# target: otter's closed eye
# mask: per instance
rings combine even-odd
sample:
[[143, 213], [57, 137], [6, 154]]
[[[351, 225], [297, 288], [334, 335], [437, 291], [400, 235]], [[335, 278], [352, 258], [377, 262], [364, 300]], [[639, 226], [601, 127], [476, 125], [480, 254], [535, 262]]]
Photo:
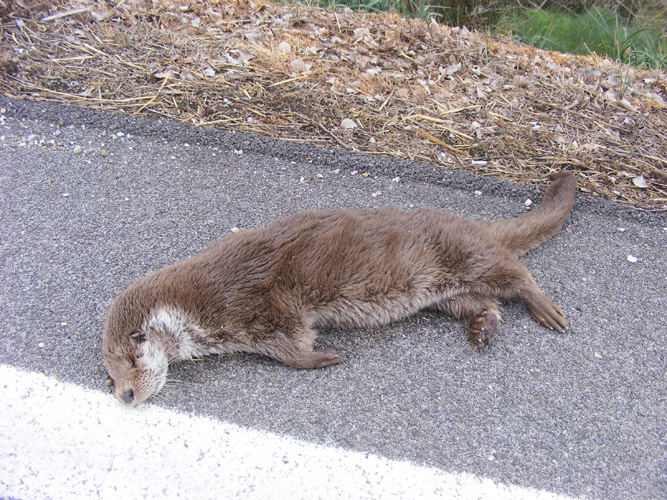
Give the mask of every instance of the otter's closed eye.
[[131, 340], [135, 345], [143, 343], [146, 339], [145, 333], [138, 331], [137, 331], [130, 334], [130, 338]]

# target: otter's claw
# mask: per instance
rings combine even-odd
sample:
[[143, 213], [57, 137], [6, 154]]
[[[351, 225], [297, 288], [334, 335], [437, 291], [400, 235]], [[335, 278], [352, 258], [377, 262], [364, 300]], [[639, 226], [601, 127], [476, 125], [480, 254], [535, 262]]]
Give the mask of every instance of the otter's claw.
[[489, 347], [490, 344], [498, 324], [498, 318], [496, 314], [488, 312], [486, 309], [476, 315], [470, 322], [468, 330], [470, 338], [473, 344], [475, 350], [477, 350], [481, 347]]

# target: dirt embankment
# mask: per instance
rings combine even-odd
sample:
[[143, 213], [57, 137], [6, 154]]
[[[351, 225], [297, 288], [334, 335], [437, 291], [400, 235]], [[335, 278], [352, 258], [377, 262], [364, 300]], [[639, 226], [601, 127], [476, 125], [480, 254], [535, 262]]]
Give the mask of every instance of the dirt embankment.
[[542, 183], [547, 172], [565, 168], [577, 172], [582, 191], [652, 210], [667, 211], [667, 75], [663, 72], [630, 70], [604, 58], [571, 56], [548, 52], [466, 30], [385, 14], [325, 10], [263, 1], [125, 1], [110, 3], [101, 1], [1, 2], [0, 89], [8, 97], [60, 102], [271, 136], [335, 146], [365, 153], [383, 154], [525, 182]]

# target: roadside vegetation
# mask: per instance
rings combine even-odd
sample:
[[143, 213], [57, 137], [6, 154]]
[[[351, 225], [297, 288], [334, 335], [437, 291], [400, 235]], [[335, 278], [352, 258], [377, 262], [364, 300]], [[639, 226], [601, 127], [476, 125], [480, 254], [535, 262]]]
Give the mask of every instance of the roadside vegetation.
[[648, 23], [646, 27], [626, 21], [616, 12], [607, 9], [595, 7], [578, 14], [564, 14], [559, 12], [530, 9], [515, 9], [501, 19], [497, 29], [501, 31], [510, 33], [519, 41], [539, 48], [574, 54], [588, 55], [593, 52], [599, 55], [610, 57], [619, 62], [645, 68], [667, 68], [667, 32], [654, 24]]
[[[653, 211], [667, 212], [667, 70], [640, 69], [603, 57], [589, 57], [542, 50], [495, 33], [503, 27], [500, 8], [486, 0], [458, 0], [458, 12], [451, 6], [435, 9], [424, 1], [356, 3], [365, 10], [410, 6], [412, 15], [345, 9], [319, 9], [319, 2], [202, 0], [109, 2], [105, 0], [75, 0], [0, 2], [0, 94], [11, 99], [56, 103], [303, 142], [370, 155], [380, 155], [524, 183], [541, 184], [550, 172], [566, 169], [576, 173], [580, 191]], [[461, 15], [455, 27], [422, 19], [436, 14]], [[556, 29], [512, 30], [513, 36], [533, 36], [537, 30], [553, 39]], [[616, 41], [629, 38], [636, 45], [645, 32], [616, 34]], [[619, 10], [619, 19], [633, 27], [637, 18]], [[618, 43], [618, 54], [627, 57], [627, 44]], [[112, 163], [117, 159], [103, 155], [98, 161]], [[483, 1], [487, 11], [470, 9]], [[361, 172], [361, 178], [373, 182], [370, 172]], [[494, 23], [472, 23], [485, 18]], [[509, 20], [522, 21], [520, 14]]]
[[551, 8], [526, 8], [514, 6], [509, 2], [462, 0], [457, 2], [449, 0], [299, 0], [302, 3], [339, 9], [345, 7], [373, 12], [395, 11], [402, 15], [424, 19], [436, 19], [446, 24], [488, 30], [493, 34], [508, 34], [518, 41], [538, 48], [573, 54], [584, 55], [593, 53], [611, 58], [617, 62], [643, 68], [667, 69], [667, 19], [663, 8], [627, 5], [615, 10], [602, 6], [569, 6], [555, 3]]

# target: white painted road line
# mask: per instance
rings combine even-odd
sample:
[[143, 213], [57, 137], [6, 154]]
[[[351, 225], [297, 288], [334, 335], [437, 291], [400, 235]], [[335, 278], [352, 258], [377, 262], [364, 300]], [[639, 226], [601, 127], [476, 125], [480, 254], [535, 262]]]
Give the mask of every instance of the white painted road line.
[[310, 499], [410, 498], [485, 499], [565, 499], [557, 494], [520, 487], [496, 484], [491, 480], [466, 474], [454, 474], [405, 462], [298, 441], [291, 438], [244, 428], [207, 418], [188, 416], [150, 405], [132, 409], [123, 408], [109, 395], [60, 382], [40, 374], [24, 372], [7, 365], [0, 365], [0, 396], [2, 403], [0, 422], [0, 496], [24, 499], [59, 498], [87, 498]]

